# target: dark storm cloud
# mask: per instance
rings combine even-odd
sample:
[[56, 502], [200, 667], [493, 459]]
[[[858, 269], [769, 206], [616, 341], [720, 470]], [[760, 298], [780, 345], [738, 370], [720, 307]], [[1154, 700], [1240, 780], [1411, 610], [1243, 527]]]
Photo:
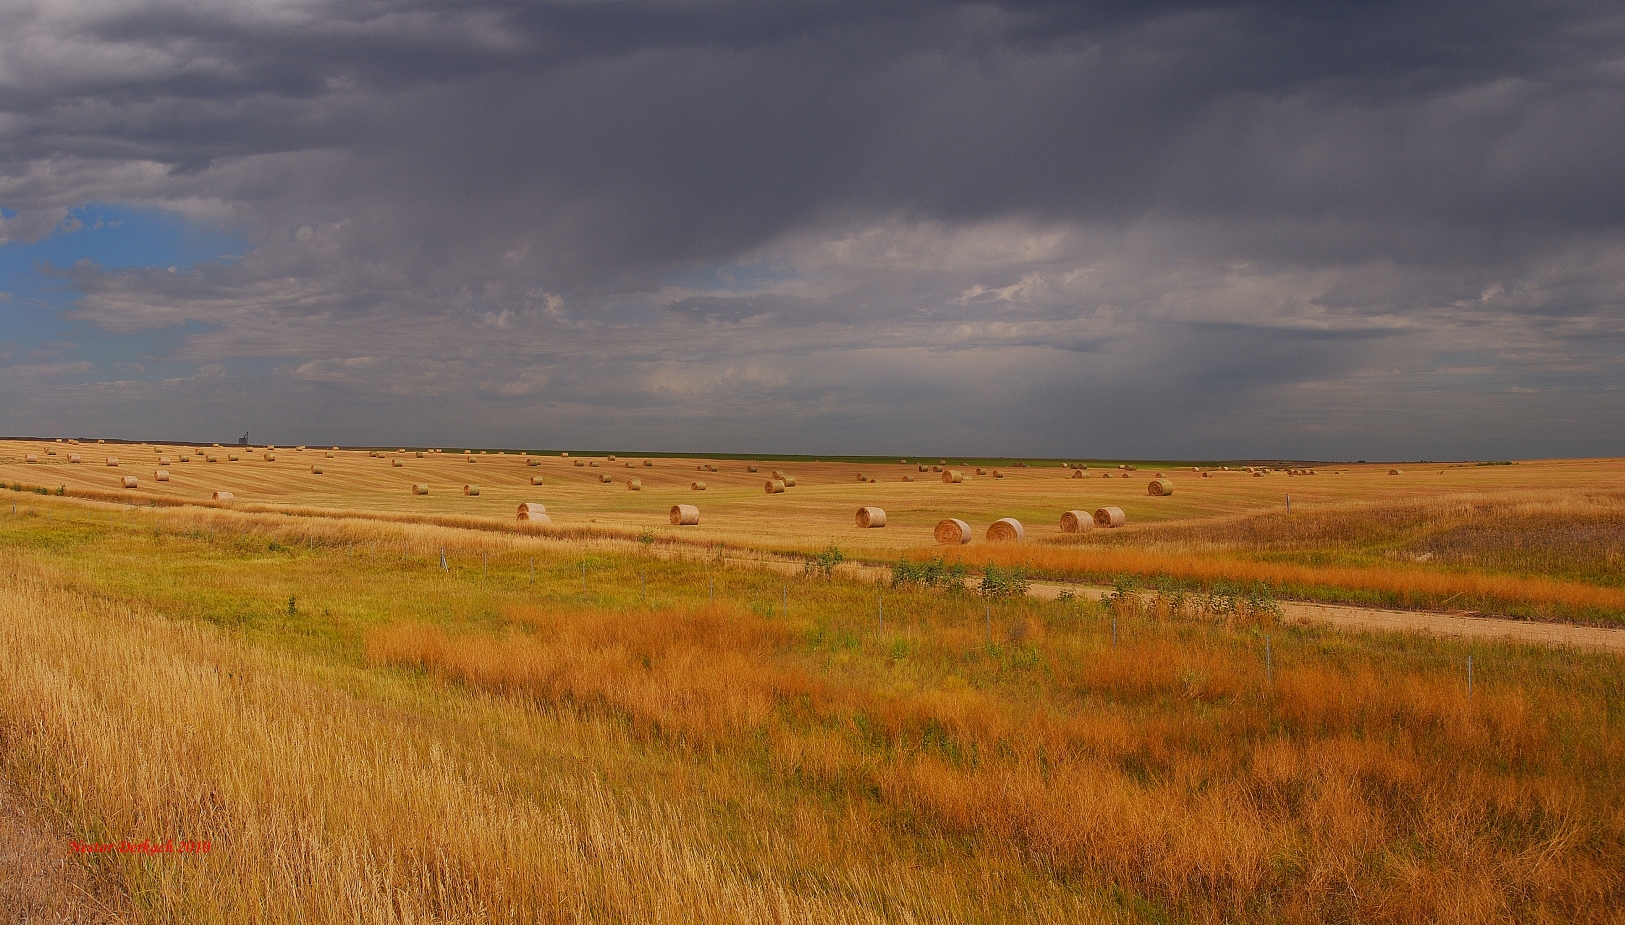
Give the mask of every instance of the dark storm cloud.
[[[568, 438], [727, 441], [840, 439], [864, 450], [947, 436], [1058, 453], [1115, 451], [1056, 437], [1046, 420], [1117, 433], [1126, 450], [1193, 453], [1369, 455], [1484, 447], [1476, 422], [1507, 413], [1507, 390], [1612, 412], [1620, 407], [1625, 194], [1615, 161], [1625, 142], [1625, 17], [1614, 4], [691, 2], [447, 3], [18, 3], [0, 12], [0, 172], [1, 240], [33, 241], [57, 228], [68, 208], [93, 200], [153, 203], [240, 230], [254, 245], [241, 261], [187, 271], [50, 268], [82, 295], [67, 317], [114, 334], [187, 330], [167, 359], [207, 371], [212, 403], [163, 396], [193, 387], [56, 364], [13, 429], [68, 418], [93, 423], [254, 415], [292, 430], [315, 423], [260, 396], [323, 395], [320, 426], [353, 428], [427, 394], [447, 409], [422, 438], [521, 440], [541, 427]], [[1492, 445], [1504, 453], [1566, 439], [1566, 452], [1625, 451], [1582, 421]], [[1427, 389], [1457, 415], [1425, 428], [1398, 395]], [[1173, 409], [1151, 430], [1132, 409], [1147, 398]], [[1542, 400], [1518, 399], [1534, 427]]]

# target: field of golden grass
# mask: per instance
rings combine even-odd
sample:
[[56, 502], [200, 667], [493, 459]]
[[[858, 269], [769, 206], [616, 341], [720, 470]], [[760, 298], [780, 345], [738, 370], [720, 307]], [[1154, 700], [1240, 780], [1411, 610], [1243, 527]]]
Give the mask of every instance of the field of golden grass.
[[[991, 562], [1025, 565], [1038, 576], [1104, 581], [1120, 576], [1198, 584], [1265, 582], [1280, 596], [1369, 605], [1469, 610], [1528, 618], [1610, 624], [1625, 620], [1625, 460], [1545, 460], [1503, 465], [1407, 465], [1395, 476], [1387, 464], [1320, 467], [1315, 475], [1215, 471], [1205, 478], [1187, 468], [1142, 461], [1134, 472], [1096, 463], [1080, 479], [1056, 461], [965, 460], [966, 482], [946, 485], [930, 470], [939, 460], [818, 462], [674, 457], [568, 457], [532, 454], [304, 449], [254, 449], [0, 441], [0, 482], [135, 504], [208, 503], [214, 491], [231, 491], [235, 509], [315, 514], [364, 513], [383, 518], [517, 530], [515, 512], [520, 501], [542, 501], [553, 521], [544, 534], [584, 537], [617, 535], [788, 552], [810, 552], [834, 543], [847, 555], [879, 562], [946, 554], [976, 566]], [[1128, 515], [1128, 527], [1070, 536], [1059, 533], [1062, 512], [1119, 505]], [[969, 521], [975, 540], [957, 551], [930, 546], [932, 528], [947, 516]], [[1014, 547], [988, 543], [982, 535], [992, 521], [1011, 515], [1026, 524], [1028, 542]], [[677, 502], [701, 507], [699, 526], [671, 527], [666, 512]], [[859, 529], [853, 515], [864, 504], [886, 510], [886, 528]], [[797, 485], [770, 496], [761, 487], [775, 469], [796, 476]], [[1146, 485], [1159, 471], [1173, 479], [1173, 496], [1150, 497]], [[170, 482], [153, 481], [158, 458], [168, 455]], [[136, 475], [137, 489], [119, 488], [121, 477]], [[426, 497], [410, 492], [416, 482], [431, 486]], [[82, 464], [65, 463], [68, 452], [81, 453]], [[626, 479], [640, 479], [641, 491], [627, 490]], [[468, 483], [481, 488], [477, 497], [462, 493]], [[120, 457], [118, 469], [104, 465], [108, 455]]]
[[84, 843], [207, 842], [208, 852], [71, 854], [57, 835], [39, 851], [69, 857], [132, 921], [263, 922], [775, 921], [780, 922], [1580, 922], [1613, 920], [1625, 898], [1624, 661], [1606, 654], [1274, 625], [1263, 615], [1191, 620], [1139, 605], [996, 598], [735, 567], [708, 549], [607, 538], [563, 542], [545, 536], [373, 519], [104, 504], [17, 492], [0, 522], [0, 772], [54, 831]]

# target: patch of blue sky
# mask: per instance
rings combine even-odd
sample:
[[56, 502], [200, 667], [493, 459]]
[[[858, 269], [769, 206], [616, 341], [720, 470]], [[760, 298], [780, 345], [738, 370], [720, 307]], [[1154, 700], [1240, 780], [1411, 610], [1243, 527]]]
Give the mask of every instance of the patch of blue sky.
[[776, 284], [795, 279], [798, 275], [787, 261], [776, 260], [757, 263], [731, 262], [691, 265], [669, 271], [663, 279], [665, 285], [676, 288], [722, 293], [736, 293], [743, 294], [773, 289]]
[[[248, 245], [245, 239], [224, 228], [194, 221], [169, 210], [117, 203], [92, 202], [73, 209], [53, 233], [33, 243], [15, 242], [0, 245], [0, 294], [0, 313], [6, 317], [5, 340], [26, 352], [47, 348], [54, 342], [78, 342], [83, 348], [97, 342], [105, 349], [114, 347], [108, 336], [84, 330], [61, 315], [77, 301], [78, 293], [68, 281], [47, 271], [52, 268], [63, 269], [86, 259], [106, 270], [173, 267], [180, 272], [204, 262], [229, 262], [243, 255]], [[127, 347], [140, 351], [159, 346], [118, 338]]]

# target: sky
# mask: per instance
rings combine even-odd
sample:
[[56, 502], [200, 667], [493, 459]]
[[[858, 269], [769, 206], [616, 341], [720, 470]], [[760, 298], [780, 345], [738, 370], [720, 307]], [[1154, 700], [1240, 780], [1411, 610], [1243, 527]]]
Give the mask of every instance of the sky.
[[1625, 454], [1625, 7], [1616, 2], [926, 2], [922, 0], [257, 0], [10, 0], [0, 13], [0, 434], [360, 445], [495, 446], [633, 451], [1197, 459], [1492, 459]]

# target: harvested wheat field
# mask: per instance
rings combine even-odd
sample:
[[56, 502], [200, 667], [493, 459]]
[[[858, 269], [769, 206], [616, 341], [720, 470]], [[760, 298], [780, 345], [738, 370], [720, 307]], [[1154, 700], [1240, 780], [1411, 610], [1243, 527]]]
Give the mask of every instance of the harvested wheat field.
[[[124, 921], [317, 922], [1471, 922], [1612, 921], [1625, 898], [1625, 664], [1611, 647], [1331, 628], [1295, 602], [1491, 614], [1607, 627], [1625, 621], [1625, 463], [1605, 459], [1470, 467], [1314, 464], [1183, 477], [1170, 497], [1147, 492], [1161, 462], [1134, 461], [1130, 479], [1074, 479], [1057, 461], [945, 459], [948, 470], [997, 469], [1004, 477], [902, 480], [917, 462], [648, 457], [639, 492], [599, 481], [609, 454], [478, 454], [480, 494], [467, 496], [469, 456], [371, 448], [259, 452], [216, 463], [169, 444], [171, 480], [122, 490], [119, 469], [70, 465], [43, 440], [0, 443], [0, 574], [0, 848], [14, 876], [0, 895], [35, 918]], [[1062, 532], [1063, 513], [1122, 509], [1124, 526]], [[106, 451], [148, 467], [156, 447], [111, 443]], [[940, 546], [933, 531], [957, 518], [972, 539]], [[767, 495], [764, 471], [796, 480]], [[986, 540], [1002, 517], [1023, 526]]]

